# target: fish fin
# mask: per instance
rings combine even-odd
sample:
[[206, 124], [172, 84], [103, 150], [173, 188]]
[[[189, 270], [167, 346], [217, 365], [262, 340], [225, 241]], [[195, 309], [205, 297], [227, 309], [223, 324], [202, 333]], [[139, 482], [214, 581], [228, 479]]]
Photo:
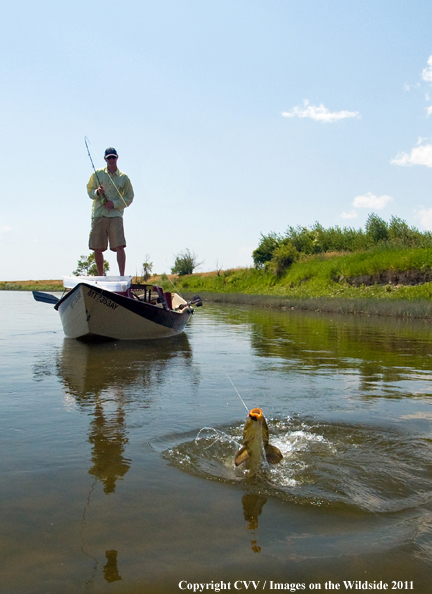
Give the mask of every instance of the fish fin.
[[283, 459], [283, 455], [282, 454], [278, 448], [269, 444], [268, 443], [265, 447], [266, 458], [268, 462], [269, 463], [274, 464], [278, 463]]
[[246, 446], [242, 446], [242, 447], [237, 453], [234, 460], [236, 466], [238, 466], [249, 459], [249, 454], [248, 450]]

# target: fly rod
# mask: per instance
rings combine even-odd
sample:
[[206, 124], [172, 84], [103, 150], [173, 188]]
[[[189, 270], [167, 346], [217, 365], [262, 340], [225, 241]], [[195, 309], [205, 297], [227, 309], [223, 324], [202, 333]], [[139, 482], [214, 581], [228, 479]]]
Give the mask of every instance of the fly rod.
[[[99, 185], [99, 187], [102, 185], [100, 181], [91, 156], [88, 145], [88, 139], [89, 138], [85, 137], [85, 144], [87, 149], [88, 155], [90, 159], [95, 175]], [[101, 204], [104, 204], [105, 198], [102, 198], [101, 200]]]

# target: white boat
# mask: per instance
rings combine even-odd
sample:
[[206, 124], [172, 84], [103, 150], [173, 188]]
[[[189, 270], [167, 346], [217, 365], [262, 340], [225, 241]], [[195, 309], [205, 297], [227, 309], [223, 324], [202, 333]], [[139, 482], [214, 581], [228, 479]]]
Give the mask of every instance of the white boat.
[[161, 338], [173, 336], [182, 332], [194, 311], [192, 306], [202, 306], [201, 299], [196, 295], [189, 303], [176, 293], [164, 292], [160, 285], [132, 284], [132, 277], [122, 277], [89, 276], [85, 277], [63, 277], [64, 293], [61, 298], [41, 292], [33, 291], [35, 300], [54, 304], [55, 309], [59, 312], [64, 332], [67, 337], [86, 340], [101, 339], [136, 340]]

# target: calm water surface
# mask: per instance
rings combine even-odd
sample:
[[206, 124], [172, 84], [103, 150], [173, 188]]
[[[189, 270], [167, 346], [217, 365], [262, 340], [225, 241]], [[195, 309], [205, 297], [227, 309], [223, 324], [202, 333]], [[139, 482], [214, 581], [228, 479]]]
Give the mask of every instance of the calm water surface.
[[[428, 322], [406, 322], [347, 316], [342, 317], [207, 304], [197, 312], [184, 334], [173, 339], [144, 343], [118, 342], [88, 345], [64, 337], [57, 313], [51, 306], [35, 302], [30, 293], [0, 292], [1, 550], [0, 590], [1, 594], [92, 592], [150, 593], [181, 592], [179, 584], [226, 582], [232, 591], [255, 591], [251, 579], [260, 591], [271, 591], [269, 583], [304, 584], [305, 591], [324, 590], [330, 580], [346, 592], [346, 581], [387, 582], [388, 590], [430, 593], [432, 580], [432, 325]], [[233, 461], [247, 413], [229, 380], [229, 376], [249, 408], [261, 406], [270, 426], [271, 442], [285, 454], [282, 463], [251, 479], [233, 471]]]

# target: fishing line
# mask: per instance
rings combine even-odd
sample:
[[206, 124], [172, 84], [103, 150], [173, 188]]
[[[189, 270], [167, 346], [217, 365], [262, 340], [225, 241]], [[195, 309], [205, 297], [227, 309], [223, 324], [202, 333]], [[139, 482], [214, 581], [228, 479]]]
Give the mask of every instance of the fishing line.
[[170, 275], [167, 275], [168, 279], [171, 283], [176, 291], [182, 299], [184, 299], [180, 292], [180, 291], [176, 286], [172, 280], [169, 276]]
[[[170, 283], [171, 283], [175, 290], [182, 299], [184, 299], [180, 291], [176, 286], [168, 274], [166, 275]], [[166, 264], [168, 265], [167, 259], [165, 259]]]
[[109, 173], [108, 176], [110, 180], [117, 192], [119, 196], [122, 200], [126, 208], [128, 206], [125, 201], [118, 188], [111, 177], [111, 176]]
[[212, 427], [203, 427], [198, 433], [194, 443], [198, 443], [198, 439], [206, 439], [201, 437], [201, 433], [204, 431], [213, 431], [216, 436], [212, 436], [207, 439], [209, 439], [214, 437], [214, 441], [208, 446], [203, 449], [206, 450], [213, 446], [213, 445], [219, 441], [224, 441], [233, 442], [238, 448], [240, 445], [236, 440], [225, 433]]
[[229, 375], [226, 373], [227, 376], [233, 387], [247, 411], [249, 414], [249, 410], [246, 405], [244, 401], [238, 391], [231, 379]]

